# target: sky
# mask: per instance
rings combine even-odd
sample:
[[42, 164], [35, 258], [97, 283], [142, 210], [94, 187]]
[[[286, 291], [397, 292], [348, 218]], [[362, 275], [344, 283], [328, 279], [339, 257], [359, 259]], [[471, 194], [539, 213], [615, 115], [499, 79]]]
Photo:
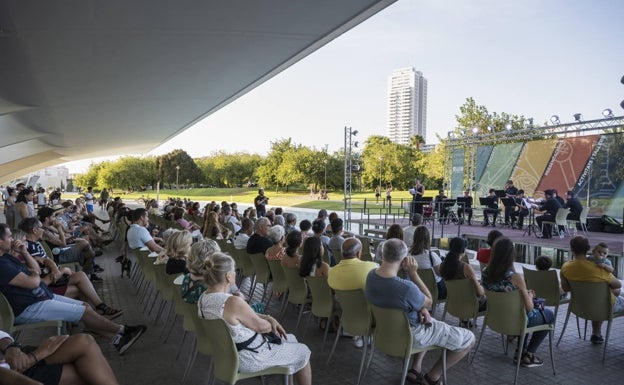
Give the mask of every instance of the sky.
[[[555, 113], [563, 123], [574, 121], [573, 114], [581, 113], [586, 120], [601, 118], [602, 109], [611, 108], [617, 117], [624, 114], [619, 105], [624, 98], [624, 85], [619, 82], [624, 74], [624, 0], [525, 0], [521, 1], [477, 0], [469, 2], [462, 0], [400, 0], [245, 95], [149, 153], [136, 155], [160, 155], [179, 148], [196, 157], [208, 156], [217, 151], [267, 154], [272, 141], [292, 137], [292, 142], [333, 152], [344, 146], [344, 126], [359, 130], [356, 140], [363, 143], [369, 135], [386, 135], [387, 81], [394, 68], [413, 67], [428, 79], [427, 144], [437, 143], [436, 133], [443, 137], [456, 126], [455, 117], [466, 98], [472, 97], [491, 112], [505, 112], [534, 118], [535, 124], [546, 122]], [[102, 158], [66, 163], [71, 172], [85, 172], [91, 162], [100, 162]], [[207, 132], [216, 140], [205, 140]]]

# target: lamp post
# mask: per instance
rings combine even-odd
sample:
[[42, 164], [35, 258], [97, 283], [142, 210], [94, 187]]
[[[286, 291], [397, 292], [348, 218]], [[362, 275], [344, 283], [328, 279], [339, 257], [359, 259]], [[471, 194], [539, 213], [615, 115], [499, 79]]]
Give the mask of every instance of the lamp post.
[[380, 166], [379, 183], [380, 192], [381, 192], [382, 184], [382, 164], [383, 156], [379, 156]]
[[179, 193], [179, 171], [180, 167], [178, 164], [176, 167], [176, 191], [178, 195]]
[[324, 159], [324, 191], [327, 192], [327, 166], [328, 160], [326, 159]]

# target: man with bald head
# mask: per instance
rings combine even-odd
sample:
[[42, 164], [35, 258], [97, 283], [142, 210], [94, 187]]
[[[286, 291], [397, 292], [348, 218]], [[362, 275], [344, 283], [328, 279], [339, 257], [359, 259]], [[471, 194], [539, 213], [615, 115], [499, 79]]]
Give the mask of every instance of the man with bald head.
[[269, 230], [271, 226], [270, 221], [266, 217], [262, 217], [257, 220], [255, 224], [255, 232], [249, 239], [246, 247], [247, 253], [252, 254], [265, 253], [267, 249], [273, 245], [273, 243], [268, 237]]
[[362, 245], [359, 239], [352, 237], [345, 240], [342, 244], [341, 249], [343, 258], [338, 264], [331, 268], [328, 274], [328, 283], [331, 288], [335, 290], [349, 290], [364, 289], [368, 272], [378, 266], [377, 263], [366, 261], [361, 261]]

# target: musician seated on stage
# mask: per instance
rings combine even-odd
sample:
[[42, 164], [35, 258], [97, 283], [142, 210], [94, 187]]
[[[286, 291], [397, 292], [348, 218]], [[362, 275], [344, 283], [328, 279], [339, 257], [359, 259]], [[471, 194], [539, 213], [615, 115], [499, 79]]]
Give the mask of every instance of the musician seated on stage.
[[525, 217], [529, 216], [531, 203], [527, 201], [524, 195], [524, 190], [520, 189], [517, 193], [516, 197], [514, 200], [518, 209], [511, 214], [511, 224], [512, 228], [517, 228], [521, 230], [523, 229], [524, 219]]
[[554, 194], [552, 190], [547, 190], [543, 193], [545, 193], [546, 201], [537, 209], [544, 213], [536, 217], [535, 220], [537, 224], [542, 231], [542, 238], [552, 238], [552, 226], [549, 224], [541, 225], [545, 222], [555, 222], [556, 216], [558, 209], [562, 207], [558, 200], [554, 198]]
[[448, 215], [449, 209], [443, 203], [447, 198], [444, 194], [444, 190], [439, 190], [439, 194], [434, 198], [434, 211], [439, 211], [439, 219], [440, 223], [446, 222]]
[[[513, 180], [508, 180], [504, 186], [505, 196], [508, 198], [515, 198], [518, 193], [518, 189], [513, 185]], [[505, 225], [514, 227], [512, 223], [510, 223], [511, 217], [513, 212], [515, 212], [516, 207], [512, 206], [505, 206]]]
[[490, 188], [488, 198], [492, 198], [491, 202], [483, 211], [484, 221], [483, 226], [487, 226], [490, 224], [489, 219], [489, 215], [493, 216], [492, 224], [491, 222], [492, 227], [496, 227], [496, 221], [499, 214], [498, 198], [496, 195], [496, 189]]
[[576, 220], [576, 221], [580, 220], [580, 215], [583, 209], [583, 207], [579, 200], [575, 196], [574, 191], [567, 191], [566, 196], [567, 200], [563, 208], [568, 208], [571, 210], [567, 216], [566, 220]]
[[470, 191], [465, 189], [463, 197], [461, 197], [464, 204], [462, 205], [460, 204], [457, 211], [458, 215], [461, 219], [462, 223], [464, 219], [464, 214], [468, 214], [468, 225], [471, 225], [472, 215], [473, 217], [473, 212], [472, 208], [473, 200], [472, 196], [470, 196]]

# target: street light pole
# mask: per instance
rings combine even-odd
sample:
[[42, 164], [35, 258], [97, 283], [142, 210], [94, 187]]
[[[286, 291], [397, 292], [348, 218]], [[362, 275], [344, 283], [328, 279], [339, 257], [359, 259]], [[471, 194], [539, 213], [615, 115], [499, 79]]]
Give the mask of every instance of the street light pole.
[[178, 195], [179, 193], [179, 171], [180, 167], [178, 164], [176, 167], [176, 191]]
[[327, 166], [328, 160], [326, 159], [324, 159], [324, 190], [327, 194]]
[[383, 156], [381, 156], [379, 157], [380, 163], [380, 168], [379, 181], [379, 185], [380, 191], [381, 193], [382, 183], [382, 164]]

